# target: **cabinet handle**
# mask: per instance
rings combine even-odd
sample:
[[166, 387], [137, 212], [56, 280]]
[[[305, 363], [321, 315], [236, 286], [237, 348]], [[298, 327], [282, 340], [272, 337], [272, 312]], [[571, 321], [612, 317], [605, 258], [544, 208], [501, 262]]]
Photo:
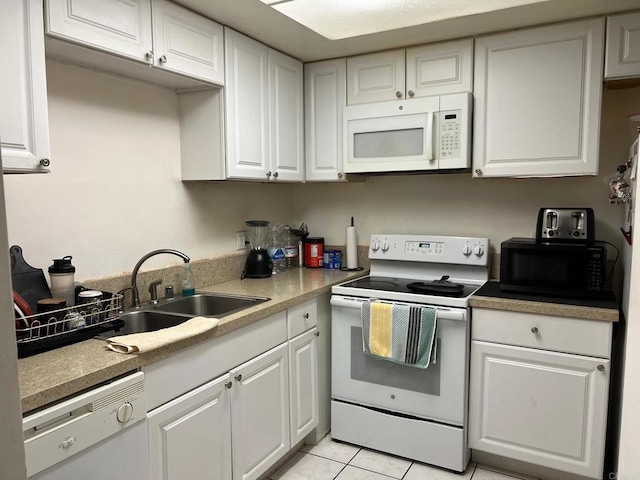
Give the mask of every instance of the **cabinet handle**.
[[269, 178], [270, 178], [272, 173], [273, 172], [269, 171], [266, 173], [266, 177]]
[[309, 313], [305, 313], [303, 316], [304, 319], [308, 319], [309, 317]]
[[338, 178], [342, 178], [343, 177], [343, 173], [341, 172], [340, 172], [337, 174]]
[[163, 55], [159, 57], [159, 63], [163, 64], [167, 63], [167, 57], [164, 55]]
[[401, 91], [397, 91], [396, 93], [396, 97], [398, 98], [402, 98], [402, 93]]
[[50, 163], [50, 159], [46, 158], [43, 158], [39, 161], [39, 165], [43, 167], [49, 167], [51, 162]]
[[233, 385], [234, 384], [230, 381], [226, 383], [225, 386], [227, 389], [231, 389]]
[[318, 331], [316, 331], [314, 335], [317, 337], [321, 336], [320, 335], [320, 332]]
[[240, 382], [242, 380], [242, 376], [243, 375], [239, 374], [235, 376], [236, 381]]
[[537, 327], [533, 327], [532, 326], [531, 331], [533, 334], [537, 334], [539, 333], [539, 329]]
[[276, 171], [273, 175], [274, 178], [278, 178], [278, 172]]
[[475, 174], [477, 175], [481, 175], [482, 173], [481, 169], [475, 169]]
[[152, 61], [154, 56], [154, 55], [153, 51], [148, 51], [145, 55], [148, 60]]
[[414, 92], [411, 90], [409, 90], [408, 93], [409, 97], [414, 97]]
[[605, 371], [605, 366], [601, 364], [597, 366], [597, 370], [601, 372]]

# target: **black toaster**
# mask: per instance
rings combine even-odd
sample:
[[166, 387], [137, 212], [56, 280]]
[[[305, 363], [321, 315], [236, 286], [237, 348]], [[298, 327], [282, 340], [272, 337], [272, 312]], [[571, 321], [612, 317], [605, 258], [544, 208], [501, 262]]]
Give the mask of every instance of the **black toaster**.
[[536, 234], [536, 242], [565, 242], [590, 243], [595, 240], [595, 224], [593, 208], [541, 208], [538, 214]]

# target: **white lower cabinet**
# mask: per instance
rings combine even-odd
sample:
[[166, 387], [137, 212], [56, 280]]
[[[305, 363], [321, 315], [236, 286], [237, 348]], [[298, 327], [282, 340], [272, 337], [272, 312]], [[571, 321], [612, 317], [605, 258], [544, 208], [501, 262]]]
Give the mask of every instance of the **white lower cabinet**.
[[[576, 354], [571, 346], [575, 337], [580, 338], [582, 323], [594, 323], [611, 327], [603, 322], [506, 312], [478, 311], [474, 308], [471, 352], [469, 426], [469, 446], [473, 449], [540, 466], [591, 478], [602, 478], [607, 414], [610, 360], [606, 358]], [[551, 323], [544, 323], [548, 317], [568, 326], [575, 321], [575, 330], [556, 351], [546, 349], [546, 344], [556, 343], [562, 339], [557, 337]], [[513, 332], [512, 338], [521, 345], [504, 344], [504, 331]], [[602, 346], [609, 346], [607, 335], [600, 335]], [[541, 348], [531, 348], [534, 343], [539, 343]], [[530, 340], [521, 333], [529, 331]], [[495, 328], [494, 335], [490, 334], [490, 328]]]
[[318, 379], [318, 358], [317, 339], [320, 334], [315, 327], [289, 341], [289, 367], [290, 389], [290, 416], [291, 420], [290, 435], [292, 446], [303, 440], [305, 436], [314, 430], [318, 424], [319, 414]]
[[230, 375], [226, 374], [148, 413], [150, 472], [150, 479], [182, 479], [187, 478], [191, 480], [205, 479], [232, 480], [231, 442]]
[[236, 480], [251, 480], [259, 478], [265, 472], [290, 449], [289, 432], [289, 408], [288, 353], [287, 345], [283, 344], [236, 368], [230, 372], [234, 382], [231, 393], [233, 477]]

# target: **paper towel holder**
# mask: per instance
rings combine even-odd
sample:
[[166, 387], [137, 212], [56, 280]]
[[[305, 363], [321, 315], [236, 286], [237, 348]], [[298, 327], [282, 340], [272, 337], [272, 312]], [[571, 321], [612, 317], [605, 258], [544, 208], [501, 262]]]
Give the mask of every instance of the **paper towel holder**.
[[347, 229], [346, 234], [345, 256], [345, 260], [343, 263], [344, 266], [339, 269], [342, 271], [361, 271], [364, 269], [358, 266], [352, 267], [348, 266], [350, 258], [349, 251], [349, 247], [350, 243], [349, 238], [352, 237], [353, 243], [354, 248], [355, 246], [355, 251], [352, 251], [352, 255], [355, 255], [356, 264], [357, 266], [357, 255], [358, 257], [357, 248], [356, 237], [354, 221], [354, 217], [352, 215], [350, 225]]

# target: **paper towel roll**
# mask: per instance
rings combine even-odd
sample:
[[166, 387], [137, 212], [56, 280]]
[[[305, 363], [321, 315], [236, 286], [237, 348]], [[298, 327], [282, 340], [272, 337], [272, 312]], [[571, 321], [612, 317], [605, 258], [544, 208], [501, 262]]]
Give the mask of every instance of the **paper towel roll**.
[[357, 250], [357, 241], [356, 230], [355, 226], [349, 226], [346, 230], [346, 260], [348, 269], [355, 269], [358, 267]]

